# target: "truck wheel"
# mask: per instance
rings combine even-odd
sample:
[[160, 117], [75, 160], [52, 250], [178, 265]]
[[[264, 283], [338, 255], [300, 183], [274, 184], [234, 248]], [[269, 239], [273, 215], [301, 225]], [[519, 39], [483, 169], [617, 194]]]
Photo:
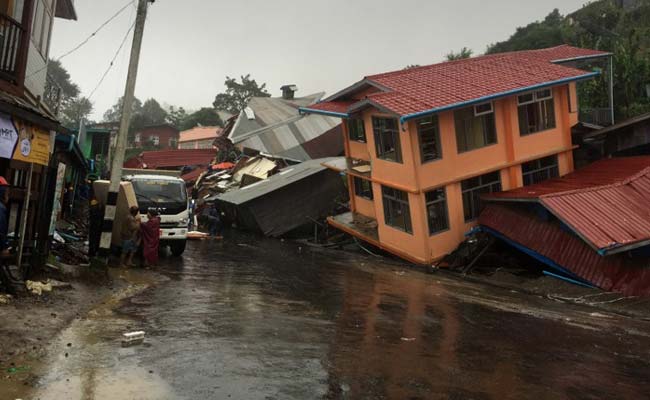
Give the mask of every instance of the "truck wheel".
[[170, 248], [172, 253], [174, 257], [179, 257], [184, 253], [186, 246], [186, 240], [177, 240], [179, 241], [174, 241], [170, 244]]

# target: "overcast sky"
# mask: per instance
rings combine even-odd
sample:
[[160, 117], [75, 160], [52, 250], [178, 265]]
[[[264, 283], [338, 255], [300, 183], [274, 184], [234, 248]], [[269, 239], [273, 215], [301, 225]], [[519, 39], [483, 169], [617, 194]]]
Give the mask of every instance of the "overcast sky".
[[[145, 32], [136, 96], [142, 100], [152, 97], [163, 103], [194, 109], [211, 105], [215, 95], [223, 90], [225, 77], [250, 73], [259, 82], [266, 82], [270, 92], [276, 97], [282, 84], [295, 83], [299, 88], [298, 96], [321, 91], [332, 93], [370, 74], [400, 69], [409, 64], [429, 64], [441, 61], [449, 51], [469, 47], [477, 54], [483, 53], [488, 44], [508, 38], [517, 27], [542, 18], [557, 7], [563, 15], [579, 8], [585, 0], [338, 0], [157, 0], [150, 8]], [[135, 17], [135, 5], [123, 13], [80, 50], [61, 60], [85, 96], [89, 95], [106, 69]], [[125, 4], [128, 0], [75, 0], [79, 21], [55, 20], [50, 56], [56, 58], [79, 43]], [[123, 92], [131, 43], [130, 38], [106, 79], [92, 99], [95, 107], [93, 118], [98, 120]]]

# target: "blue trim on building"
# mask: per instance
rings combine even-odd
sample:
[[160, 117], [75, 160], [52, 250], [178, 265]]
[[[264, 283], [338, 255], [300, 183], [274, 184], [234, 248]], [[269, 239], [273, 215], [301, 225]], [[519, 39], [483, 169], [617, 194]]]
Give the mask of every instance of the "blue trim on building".
[[576, 280], [560, 275], [545, 270], [543, 271], [544, 275], [550, 276], [576, 285], [585, 287], [590, 288], [596, 288], [595, 286]]
[[399, 119], [402, 124], [409, 120], [426, 116], [440, 112], [472, 105], [493, 100], [499, 98], [510, 96], [534, 90], [545, 88], [570, 82], [583, 80], [592, 78], [601, 74], [599, 72], [595, 71], [576, 77], [567, 78], [526, 87], [507, 91], [475, 99], [457, 103], [420, 112], [403, 116]]
[[569, 270], [558, 264], [552, 260], [538, 253], [533, 250], [518, 243], [495, 230], [485, 226], [481, 226], [482, 230], [490, 234], [507, 243], [513, 247], [532, 257], [564, 275], [569, 278], [585, 285], [593, 286], [590, 283], [574, 274]]

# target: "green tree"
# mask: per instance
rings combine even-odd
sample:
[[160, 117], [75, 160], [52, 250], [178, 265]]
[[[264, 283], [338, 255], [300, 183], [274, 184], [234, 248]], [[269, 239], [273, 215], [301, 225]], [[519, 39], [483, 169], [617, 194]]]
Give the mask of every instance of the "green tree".
[[223, 122], [219, 116], [213, 108], [201, 108], [201, 109], [193, 113], [186, 116], [178, 127], [181, 130], [188, 130], [200, 125], [203, 126], [223, 126]]
[[51, 79], [58, 84], [62, 91], [62, 95], [64, 100], [76, 98], [80, 93], [80, 89], [76, 83], [72, 82], [70, 74], [63, 66], [60, 61], [54, 60], [48, 60], [47, 72]]
[[166, 123], [168, 115], [167, 111], [162, 108], [158, 101], [152, 98], [146, 100], [142, 106], [140, 113], [143, 115], [147, 125], [153, 125], [162, 124]]
[[[562, 16], [556, 9], [544, 19], [519, 28], [508, 40], [490, 45], [486, 53], [495, 53], [549, 47], [562, 44], [567, 44], [612, 52], [614, 67], [614, 101], [616, 118], [620, 120], [650, 111], [650, 101], [646, 92], [646, 85], [650, 80], [650, 0], [641, 0], [632, 10], [621, 7], [618, 2], [607, 0], [598, 0], [587, 4], [578, 10], [566, 16]], [[578, 64], [579, 69], [598, 69], [604, 73], [595, 79], [579, 83], [578, 88], [581, 110], [608, 107], [608, 72], [602, 63], [591, 62]]]
[[267, 92], [265, 83], [260, 85], [255, 80], [250, 78], [250, 74], [240, 77], [242, 82], [237, 82], [235, 78], [226, 77], [225, 85], [226, 89], [225, 93], [221, 93], [217, 95], [213, 104], [215, 110], [225, 111], [236, 114], [245, 108], [248, 101], [253, 97], [270, 97], [270, 94]]
[[[54, 81], [61, 91], [59, 110], [59, 118], [62, 124], [67, 127], [73, 129], [77, 129], [82, 118], [86, 120], [93, 110], [93, 104], [87, 97], [80, 97], [80, 90], [77, 84], [73, 82], [69, 73], [58, 60], [49, 60], [48, 65], [48, 74], [49, 78], [46, 85], [50, 86]], [[46, 90], [49, 91], [51, 88], [47, 86]]]
[[188, 116], [186, 110], [182, 107], [178, 107], [170, 106], [167, 115], [167, 122], [172, 125], [180, 129], [183, 122]]
[[[116, 103], [108, 110], [104, 113], [103, 118], [104, 122], [119, 122], [121, 119], [123, 104], [123, 97], [120, 97]], [[135, 98], [133, 104], [132, 111], [132, 115], [140, 113], [142, 108], [142, 103], [139, 99]]]
[[67, 101], [64, 107], [61, 108], [60, 116], [61, 122], [64, 126], [71, 128], [78, 128], [82, 119], [86, 121], [93, 110], [93, 104], [87, 97], [77, 97]]
[[467, 48], [468, 47], [463, 47], [459, 52], [455, 52], [451, 51], [450, 53], [446, 54], [446, 58], [448, 61], [452, 61], [457, 60], [470, 58], [472, 56], [473, 52], [472, 50]]

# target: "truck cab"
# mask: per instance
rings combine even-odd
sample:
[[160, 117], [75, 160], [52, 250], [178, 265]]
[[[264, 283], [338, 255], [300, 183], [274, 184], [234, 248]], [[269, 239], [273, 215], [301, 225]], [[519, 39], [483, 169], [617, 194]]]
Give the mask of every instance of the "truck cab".
[[161, 223], [160, 246], [169, 246], [173, 255], [178, 256], [182, 255], [186, 246], [189, 218], [189, 206], [185, 182], [181, 178], [172, 176], [149, 174], [124, 175], [123, 180], [131, 183], [135, 193], [143, 222], [147, 220], [147, 212], [151, 209], [157, 210], [160, 215]]

